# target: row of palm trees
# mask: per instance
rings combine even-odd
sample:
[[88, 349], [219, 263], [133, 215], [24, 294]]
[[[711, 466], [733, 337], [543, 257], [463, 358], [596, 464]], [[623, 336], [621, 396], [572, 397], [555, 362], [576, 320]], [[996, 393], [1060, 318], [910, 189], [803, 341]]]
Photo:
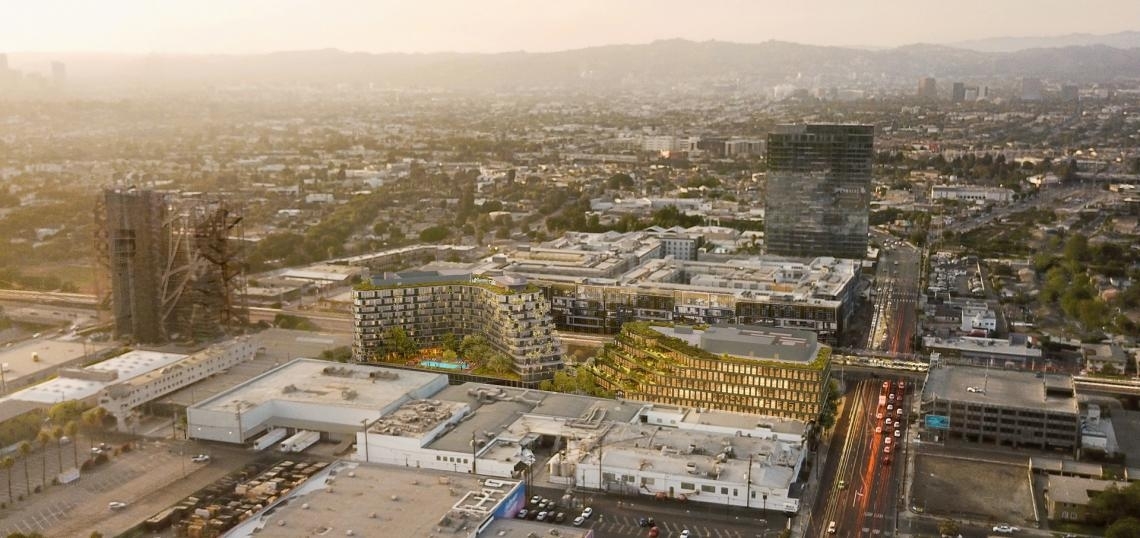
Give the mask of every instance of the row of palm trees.
[[[46, 448], [50, 443], [55, 442], [57, 446], [58, 469], [63, 470], [62, 443], [64, 438], [69, 438], [73, 447], [73, 462], [79, 467], [77, 435], [81, 427], [93, 434], [101, 429], [107, 416], [106, 410], [101, 407], [94, 407], [82, 413], [78, 421], [72, 420], [63, 425], [46, 426], [37, 433], [35, 443], [39, 445], [41, 450], [41, 486], [46, 488], [47, 480], [47, 455]], [[28, 462], [33, 451], [33, 445], [31, 441], [25, 440], [19, 443], [17, 451], [23, 462], [23, 468], [25, 483], [29, 495], [33, 490], [29, 477]], [[0, 469], [7, 471], [7, 497], [9, 506], [15, 501], [12, 489], [12, 470], [18, 460], [11, 456], [0, 457]]]

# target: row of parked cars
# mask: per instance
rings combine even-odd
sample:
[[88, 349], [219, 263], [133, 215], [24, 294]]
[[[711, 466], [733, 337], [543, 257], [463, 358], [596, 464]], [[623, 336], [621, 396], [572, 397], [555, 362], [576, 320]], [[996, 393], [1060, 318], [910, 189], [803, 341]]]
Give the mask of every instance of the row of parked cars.
[[[529, 519], [539, 521], [547, 521], [555, 523], [565, 523], [567, 519], [567, 514], [555, 501], [537, 496], [531, 498], [527, 508], [522, 509], [516, 514], [516, 518], [521, 519]], [[575, 526], [581, 526], [588, 519], [592, 516], [594, 510], [590, 507], [585, 507], [581, 513], [573, 518], [571, 524]]]

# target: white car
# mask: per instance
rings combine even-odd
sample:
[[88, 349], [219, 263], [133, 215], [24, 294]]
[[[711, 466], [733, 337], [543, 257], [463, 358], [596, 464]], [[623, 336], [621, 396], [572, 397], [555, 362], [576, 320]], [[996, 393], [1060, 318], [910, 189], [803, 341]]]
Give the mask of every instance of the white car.
[[876, 419], [881, 420], [883, 417], [883, 413], [879, 412], [880, 413], [876, 413]]
[[113, 501], [108, 504], [109, 509], [115, 511], [123, 509], [127, 507], [127, 503], [117, 501]]
[[893, 437], [900, 438], [901, 436], [901, 431], [899, 430], [895, 430], [893, 435], [895, 436]]
[[885, 439], [885, 443], [886, 445], [890, 445], [892, 441], [893, 440], [889, 437]]
[[572, 524], [575, 526], [580, 526], [584, 523], [586, 519], [582, 516], [578, 516], [573, 520]]
[[837, 530], [837, 526], [835, 521], [830, 521], [827, 528], [827, 533], [830, 534], [836, 534]]
[[691, 538], [692, 535], [688, 529], [683, 529], [680, 535], [680, 538]]
[[874, 431], [875, 431], [876, 434], [881, 434], [882, 432], [882, 427], [880, 426], [876, 426]]
[[192, 457], [192, 462], [199, 463], [206, 463], [210, 461], [211, 457], [205, 454], [199, 454]]
[[1002, 524], [992, 527], [993, 532], [1003, 534], [1011, 534], [1020, 530], [1016, 527], [1006, 524]]
[[588, 519], [592, 516], [593, 512], [593, 511], [592, 507], [587, 507], [581, 512], [581, 517]]

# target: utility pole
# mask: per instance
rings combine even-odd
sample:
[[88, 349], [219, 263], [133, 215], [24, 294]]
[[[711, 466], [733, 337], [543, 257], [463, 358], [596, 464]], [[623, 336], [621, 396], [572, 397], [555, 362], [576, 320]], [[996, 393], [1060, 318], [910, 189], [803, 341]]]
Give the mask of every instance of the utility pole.
[[471, 442], [472, 448], [472, 461], [471, 474], [477, 474], [477, 456], [478, 446], [476, 442], [476, 436], [475, 432], [472, 432]]
[[746, 509], [750, 509], [751, 487], [751, 477], [752, 471], [753, 455], [749, 453], [749, 459], [748, 466], [746, 474], [746, 493], [745, 497], [746, 501]]
[[364, 448], [365, 462], [370, 462], [368, 443], [368, 424], [369, 420], [367, 418], [362, 420], [363, 426], [363, 436]]

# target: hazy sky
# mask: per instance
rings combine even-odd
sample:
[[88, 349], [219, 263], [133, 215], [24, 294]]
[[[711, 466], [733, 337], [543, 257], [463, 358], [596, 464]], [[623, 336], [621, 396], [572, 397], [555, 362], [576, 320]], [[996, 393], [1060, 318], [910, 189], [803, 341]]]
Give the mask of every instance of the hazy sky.
[[1140, 29], [1140, 0], [501, 0], [0, 0], [0, 51], [87, 52], [237, 53], [326, 48], [371, 52], [498, 51], [549, 51], [619, 43], [640, 43], [669, 38], [757, 42], [775, 39], [811, 44], [889, 46], [919, 42], [944, 43], [985, 37], [1058, 35], [1077, 32], [1106, 33]]

